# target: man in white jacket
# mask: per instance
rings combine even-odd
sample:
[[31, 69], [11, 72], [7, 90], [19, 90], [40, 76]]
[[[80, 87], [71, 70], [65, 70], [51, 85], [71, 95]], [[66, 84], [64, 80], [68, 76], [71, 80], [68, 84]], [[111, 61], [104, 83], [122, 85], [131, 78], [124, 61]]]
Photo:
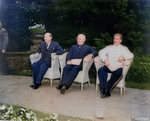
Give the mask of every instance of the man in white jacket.
[[[106, 64], [98, 70], [98, 74], [100, 82], [100, 86], [101, 98], [103, 98], [111, 96], [110, 93], [111, 90], [112, 92], [113, 84], [121, 77], [123, 69], [122, 70], [123, 61], [125, 61], [127, 59], [132, 59], [134, 56], [129, 50], [128, 48], [122, 45], [121, 46], [122, 39], [122, 35], [118, 33], [117, 32], [114, 36], [113, 43], [115, 44], [111, 45], [110, 45], [99, 51], [99, 55], [101, 59], [101, 60]], [[111, 76], [110, 80], [107, 81], [107, 73], [112, 73]]]

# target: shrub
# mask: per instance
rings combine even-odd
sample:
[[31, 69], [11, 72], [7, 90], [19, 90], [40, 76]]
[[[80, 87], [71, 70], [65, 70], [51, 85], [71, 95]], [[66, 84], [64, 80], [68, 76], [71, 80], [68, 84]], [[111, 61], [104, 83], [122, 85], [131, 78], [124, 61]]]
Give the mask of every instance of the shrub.
[[33, 35], [38, 32], [43, 33], [45, 32], [45, 26], [41, 24], [37, 24], [34, 26], [29, 27], [29, 29], [32, 35]]
[[126, 81], [132, 81], [138, 83], [150, 83], [150, 55], [144, 55], [140, 57], [135, 57], [133, 61], [129, 71], [127, 75]]

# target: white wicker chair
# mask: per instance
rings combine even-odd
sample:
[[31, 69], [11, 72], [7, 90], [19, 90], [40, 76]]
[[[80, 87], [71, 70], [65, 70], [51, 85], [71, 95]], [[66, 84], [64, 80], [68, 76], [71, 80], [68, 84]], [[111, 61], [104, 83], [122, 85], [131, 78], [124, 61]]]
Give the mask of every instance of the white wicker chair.
[[[75, 82], [81, 83], [81, 92], [83, 89], [83, 84], [87, 82], [88, 82], [88, 83], [90, 87], [90, 83], [89, 74], [88, 73], [91, 66], [93, 62], [93, 57], [90, 61], [86, 62], [84, 58], [83, 64], [83, 68], [78, 74], [74, 81]], [[62, 74], [63, 73], [63, 69], [66, 64], [66, 60], [65, 62], [66, 58], [67, 53], [64, 54], [60, 57], [59, 58], [60, 65], [62, 70], [61, 73]]]
[[41, 53], [34, 53], [36, 54], [31, 54], [30, 56], [31, 66], [34, 62], [38, 62], [36, 61], [40, 60], [41, 56]]
[[60, 80], [62, 77], [63, 69], [66, 64], [65, 65], [66, 61], [66, 56], [68, 52], [65, 53], [59, 56], [59, 61], [61, 69], [61, 75]]
[[[116, 86], [120, 88], [120, 95], [122, 95], [123, 89], [125, 93], [125, 79], [128, 71], [130, 67], [133, 60], [134, 59], [129, 59], [131, 60], [126, 60], [123, 64], [123, 74], [122, 72], [123, 77], [120, 81], [118, 85]], [[99, 68], [103, 67], [104, 65], [104, 64], [100, 58], [99, 56], [98, 56], [94, 58], [94, 62], [96, 69], [97, 74], [96, 79], [96, 93], [98, 89], [99, 80], [98, 76], [98, 72]], [[111, 73], [108, 73], [108, 77], [107, 80], [109, 80], [111, 76]]]
[[[43, 78], [45, 79], [43, 80], [48, 79], [50, 79], [49, 84], [50, 82], [51, 87], [52, 85], [52, 79], [55, 79], [60, 78], [60, 71], [59, 67], [60, 69], [59, 58], [60, 55], [57, 55], [53, 53], [51, 55], [51, 66], [47, 71]], [[34, 64], [32, 63], [36, 62], [41, 58], [41, 54], [35, 53], [37, 54], [31, 54], [30, 57], [31, 64]]]

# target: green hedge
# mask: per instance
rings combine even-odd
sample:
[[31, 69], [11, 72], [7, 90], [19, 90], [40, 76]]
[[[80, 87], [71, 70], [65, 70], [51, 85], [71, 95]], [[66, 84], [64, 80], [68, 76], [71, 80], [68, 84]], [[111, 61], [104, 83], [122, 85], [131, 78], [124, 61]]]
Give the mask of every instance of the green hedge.
[[131, 66], [129, 71], [128, 72], [126, 79], [127, 82], [142, 83], [150, 83], [150, 55], [144, 55], [141, 57], [134, 57], [134, 59]]

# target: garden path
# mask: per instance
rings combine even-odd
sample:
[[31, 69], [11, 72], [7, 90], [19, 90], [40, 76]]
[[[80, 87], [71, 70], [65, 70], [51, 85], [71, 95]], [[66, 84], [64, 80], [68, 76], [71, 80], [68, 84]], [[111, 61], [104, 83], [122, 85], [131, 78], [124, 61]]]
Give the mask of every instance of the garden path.
[[111, 97], [103, 99], [100, 98], [99, 92], [95, 92], [95, 85], [91, 83], [91, 87], [88, 87], [88, 84], [84, 84], [84, 88], [83, 91], [80, 91], [80, 85], [75, 83], [74, 82], [72, 86], [71, 87], [65, 94], [61, 94], [57, 91], [55, 87], [58, 83], [58, 79], [53, 81], [53, 85], [52, 87], [48, 85], [48, 82], [42, 82], [42, 86], [38, 89], [34, 90], [28, 86], [33, 83], [32, 82], [32, 77], [19, 76], [9, 75], [8, 76], [0, 75], [0, 103], [5, 103], [15, 105], [19, 105], [28, 108], [40, 111], [47, 113], [55, 113], [65, 115], [87, 119], [91, 119], [93, 121], [132, 121], [136, 120], [138, 121], [142, 120], [146, 121], [150, 120], [150, 91], [144, 90], [135, 89], [127, 88], [125, 93], [124, 91], [123, 96], [119, 96], [119, 89], [115, 88], [112, 92]]

